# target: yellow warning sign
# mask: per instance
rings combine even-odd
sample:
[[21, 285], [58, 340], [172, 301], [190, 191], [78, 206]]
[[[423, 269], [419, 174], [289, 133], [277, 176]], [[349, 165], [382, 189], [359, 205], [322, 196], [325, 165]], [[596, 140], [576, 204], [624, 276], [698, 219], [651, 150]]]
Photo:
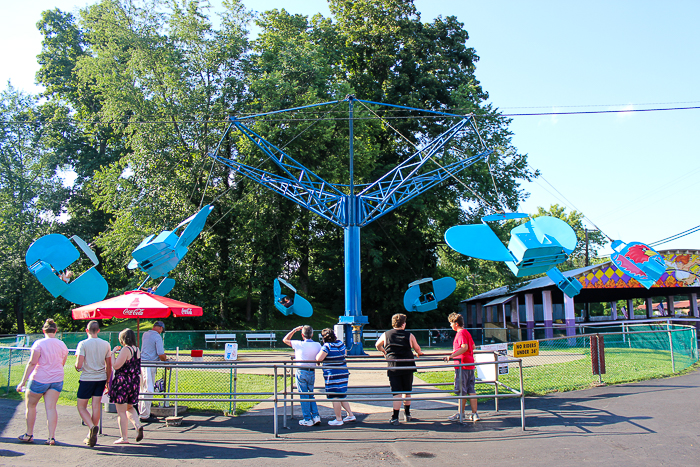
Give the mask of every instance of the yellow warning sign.
[[514, 357], [517, 358], [539, 355], [539, 341], [523, 341], [521, 342], [517, 342], [513, 344]]

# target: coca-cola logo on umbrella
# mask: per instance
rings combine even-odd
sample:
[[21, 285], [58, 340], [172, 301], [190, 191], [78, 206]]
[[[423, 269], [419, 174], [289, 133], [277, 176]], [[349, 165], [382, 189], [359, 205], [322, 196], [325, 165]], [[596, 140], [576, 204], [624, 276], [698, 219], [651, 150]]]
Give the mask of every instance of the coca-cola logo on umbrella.
[[124, 309], [123, 314], [123, 315], [132, 316], [143, 316], [144, 312], [144, 309]]

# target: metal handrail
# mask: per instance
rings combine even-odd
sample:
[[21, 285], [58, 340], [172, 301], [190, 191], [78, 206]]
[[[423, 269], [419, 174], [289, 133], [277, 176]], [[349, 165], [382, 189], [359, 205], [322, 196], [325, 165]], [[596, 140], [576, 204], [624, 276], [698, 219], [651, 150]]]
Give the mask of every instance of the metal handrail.
[[[196, 393], [186, 392], [165, 392], [154, 395], [142, 393], [138, 399], [147, 401], [191, 402], [200, 401], [231, 402], [241, 402], [240, 396], [268, 396], [264, 398], [246, 398], [244, 402], [273, 402], [274, 432], [275, 437], [279, 436], [278, 416], [279, 404], [283, 404], [283, 427], [287, 428], [287, 402], [292, 408], [291, 416], [293, 417], [293, 404], [300, 401], [295, 395], [327, 396], [336, 394], [324, 391], [302, 392], [295, 391], [290, 372], [302, 363], [317, 363], [313, 361], [293, 361], [285, 360], [277, 362], [262, 361], [196, 362], [168, 361], [143, 362], [141, 366], [148, 367], [186, 369], [224, 369], [241, 368], [272, 369], [274, 374], [274, 388], [272, 392], [253, 392], [249, 393], [229, 392]], [[499, 360], [495, 353], [489, 351], [479, 353], [494, 353], [494, 361], [465, 363], [460, 366], [497, 365], [507, 363], [517, 363], [519, 368], [520, 390], [512, 388], [496, 380], [477, 380], [477, 384], [494, 384], [494, 394], [464, 395], [448, 395], [451, 389], [433, 391], [425, 390], [415, 390], [406, 393], [412, 396], [411, 401], [455, 401], [482, 398], [493, 398], [498, 413], [498, 400], [509, 398], [521, 398], [521, 429], [525, 431], [524, 394], [524, 386], [522, 376], [522, 360], [513, 358]], [[350, 402], [387, 402], [394, 401], [393, 393], [387, 387], [385, 391], [375, 392], [357, 392], [356, 389], [365, 389], [377, 386], [352, 386], [343, 401]], [[394, 367], [380, 366], [358, 366], [362, 363], [387, 362], [381, 357], [366, 357], [349, 360], [347, 366], [348, 370], [377, 371], [384, 371]], [[425, 365], [402, 366], [401, 370], [451, 369], [460, 365], [453, 362]], [[284, 379], [283, 388], [278, 387], [279, 370], [283, 371]], [[450, 383], [416, 385], [420, 387], [446, 386]], [[420, 360], [437, 361], [443, 358], [427, 357]], [[415, 359], [403, 359], [396, 362], [415, 362]], [[498, 393], [499, 386], [505, 389], [507, 393]], [[461, 402], [459, 405], [461, 421], [463, 414]], [[287, 379], [288, 375], [290, 379], [288, 386]]]

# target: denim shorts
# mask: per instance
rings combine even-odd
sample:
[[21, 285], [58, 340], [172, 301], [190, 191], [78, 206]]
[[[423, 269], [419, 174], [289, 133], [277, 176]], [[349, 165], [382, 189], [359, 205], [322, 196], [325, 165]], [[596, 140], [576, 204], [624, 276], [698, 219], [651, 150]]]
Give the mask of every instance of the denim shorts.
[[32, 393], [39, 394], [45, 394], [48, 390], [52, 389], [60, 393], [63, 387], [63, 382], [46, 383], [42, 383], [32, 380], [30, 384], [29, 389]]

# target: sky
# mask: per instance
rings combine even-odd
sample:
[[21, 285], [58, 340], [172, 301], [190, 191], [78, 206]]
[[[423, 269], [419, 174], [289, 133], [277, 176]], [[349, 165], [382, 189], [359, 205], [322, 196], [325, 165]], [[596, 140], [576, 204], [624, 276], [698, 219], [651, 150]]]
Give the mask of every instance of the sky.
[[[480, 57], [475, 74], [490, 97], [488, 101], [512, 118], [513, 144], [521, 154], [527, 154], [530, 166], [543, 175], [533, 183], [525, 183], [522, 189], [531, 194], [519, 211], [532, 213], [556, 203], [584, 213], [588, 229], [599, 228], [610, 238], [648, 243], [661, 240], [700, 225], [700, 153], [695, 132], [700, 125], [700, 60], [700, 28], [696, 27], [700, 12], [699, 1], [591, 0], [585, 2], [501, 0], [415, 0], [423, 22], [429, 22], [438, 16], [456, 16], [471, 36], [468, 43]], [[31, 0], [27, 2], [4, 2], [0, 9], [0, 42], [4, 54], [0, 66], [0, 81], [34, 94], [42, 90], [33, 83], [42, 39], [35, 27], [42, 11], [56, 7], [73, 13], [91, 2], [84, 0]], [[281, 7], [292, 13], [330, 15], [326, 0], [243, 0], [248, 7], [259, 12]], [[700, 231], [658, 246], [656, 250], [675, 249], [700, 249]], [[645, 110], [699, 107], [695, 109], [649, 111]], [[222, 1], [211, 0], [215, 9]], [[550, 115], [563, 112], [579, 114]], [[609, 113], [589, 112], [626, 111]]]

